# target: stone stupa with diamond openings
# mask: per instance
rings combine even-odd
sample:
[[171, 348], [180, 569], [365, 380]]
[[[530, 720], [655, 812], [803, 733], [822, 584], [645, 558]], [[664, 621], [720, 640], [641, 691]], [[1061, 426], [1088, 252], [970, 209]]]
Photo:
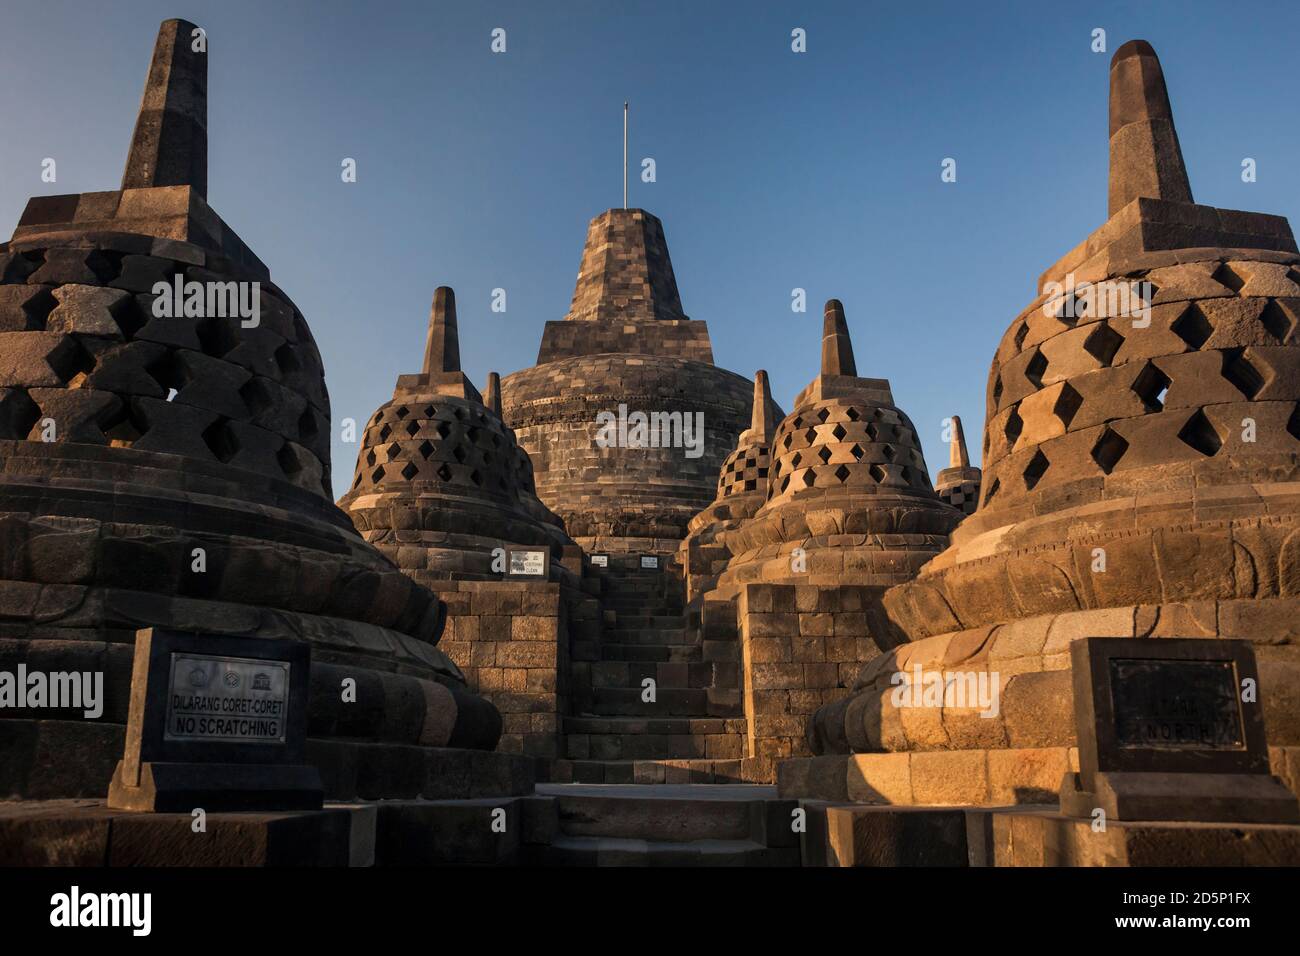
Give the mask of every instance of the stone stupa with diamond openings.
[[862, 584], [883, 588], [910, 578], [927, 561], [945, 547], [948, 533], [961, 516], [935, 496], [914, 425], [894, 403], [888, 380], [858, 377], [842, 304], [832, 298], [825, 306], [820, 375], [796, 397], [794, 410], [783, 419], [773, 435], [765, 501], [751, 519], [716, 535], [735, 556], [719, 581], [725, 585], [754, 581], [823, 585]]
[[[422, 373], [399, 375], [392, 400], [376, 411], [365, 428], [352, 487], [339, 502], [365, 538], [421, 584], [454, 579], [500, 580], [501, 567], [493, 568], [495, 549], [524, 545], [559, 550], [572, 543], [551, 515], [545, 521], [536, 507], [531, 469], [512, 432], [494, 409], [500, 407], [499, 378], [491, 376], [487, 405], [460, 367], [455, 299], [452, 289], [440, 286], [434, 294]], [[553, 577], [562, 571], [558, 563], [552, 566]]]
[[[1111, 63], [1109, 220], [1042, 275], [1032, 303], [1012, 321], [997, 350], [989, 375], [981, 505], [953, 534], [951, 547], [884, 598], [889, 614], [912, 641], [867, 666], [853, 695], [819, 711], [813, 744], [822, 753], [857, 753], [853, 771], [864, 792], [883, 787], [897, 802], [986, 804], [1054, 802], [1076, 740], [1069, 651], [1075, 637], [1221, 637], [1254, 640], [1273, 770], [1295, 788], [1300, 781], [1300, 346], [1300, 258], [1290, 227], [1283, 217], [1207, 207], [1193, 202], [1160, 64], [1149, 43], [1133, 40], [1117, 50]], [[1000, 711], [994, 718], [936, 708], [895, 708], [890, 675], [917, 666], [1002, 675]], [[897, 755], [928, 752], [925, 776]]]
[[981, 469], [971, 466], [961, 419], [956, 415], [950, 419], [951, 434], [949, 466], [941, 470], [936, 477], [935, 489], [940, 498], [968, 515], [975, 511], [978, 504], [982, 473]]
[[[307, 758], [320, 768], [328, 797], [465, 796], [527, 787], [532, 765], [502, 754], [473, 754], [459, 748], [493, 748], [502, 728], [496, 708], [466, 690], [464, 675], [436, 645], [443, 628], [444, 606], [361, 538], [330, 497], [330, 408], [319, 354], [306, 320], [257, 257], [207, 203], [207, 54], [194, 49], [195, 24], [168, 19], [159, 31], [120, 190], [31, 198], [9, 242], [0, 245], [0, 632], [0, 669], [104, 672], [104, 713], [95, 721], [78, 712], [7, 710], [0, 714], [0, 798], [102, 796], [123, 752], [136, 630], [152, 627], [308, 642], [312, 652]], [[163, 318], [153, 309], [155, 284], [184, 280], [260, 287], [258, 323], [231, 314]], [[392, 705], [346, 707], [336, 690], [351, 677], [361, 698]]]

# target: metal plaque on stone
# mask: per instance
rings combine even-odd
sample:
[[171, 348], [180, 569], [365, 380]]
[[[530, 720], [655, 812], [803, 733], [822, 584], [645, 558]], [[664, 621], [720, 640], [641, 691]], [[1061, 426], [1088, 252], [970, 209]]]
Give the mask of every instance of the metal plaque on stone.
[[1071, 643], [1072, 678], [1078, 738], [1079, 773], [1066, 773], [1061, 788], [1061, 812], [1089, 818], [1101, 809], [1109, 819], [1226, 822], [1300, 822], [1300, 805], [1293, 794], [1270, 773], [1255, 657], [1249, 641], [1228, 639], [1128, 638], [1082, 638]]
[[538, 577], [545, 578], [549, 576], [550, 556], [549, 551], [545, 549], [510, 549], [508, 552], [507, 571], [509, 577]]
[[592, 554], [590, 557], [590, 564], [595, 567], [608, 568], [608, 554]]
[[640, 567], [643, 569], [659, 569], [659, 556], [642, 555], [640, 559]]
[[137, 631], [125, 749], [110, 786], [108, 805], [117, 809], [186, 812], [199, 807], [209, 810], [320, 809], [323, 791], [318, 771], [305, 762], [310, 648], [304, 643], [154, 629]]

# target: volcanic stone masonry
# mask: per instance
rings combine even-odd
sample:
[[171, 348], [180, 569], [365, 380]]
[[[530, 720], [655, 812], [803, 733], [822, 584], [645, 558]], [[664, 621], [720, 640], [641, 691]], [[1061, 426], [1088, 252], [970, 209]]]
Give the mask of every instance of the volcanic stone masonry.
[[[1234, 637], [1254, 641], [1272, 770], [1294, 789], [1300, 782], [1300, 390], [1300, 259], [1288, 222], [1281, 217], [1207, 207], [1193, 203], [1159, 61], [1148, 43], [1133, 40], [1115, 52], [1110, 73], [1110, 219], [1041, 276], [1039, 295], [1010, 325], [994, 357], [988, 383], [982, 502], [952, 534], [952, 545], [883, 599], [891, 619], [910, 640], [867, 665], [850, 696], [820, 709], [810, 741], [819, 754], [836, 755], [782, 766], [782, 792], [879, 803], [988, 806], [1053, 802], [1065, 771], [1078, 769], [1069, 651], [1078, 637]], [[898, 708], [891, 699], [892, 675], [917, 668], [989, 673], [1002, 681], [998, 716], [983, 718], [968, 708]], [[1149, 301], [1120, 315], [1104, 305], [1092, 313], [1055, 295], [1072, 274], [1074, 283], [1149, 283]]]
[[[462, 671], [436, 646], [446, 613], [441, 601], [363, 540], [330, 498], [330, 411], [320, 357], [307, 322], [262, 263], [206, 202], [207, 54], [192, 49], [193, 23], [169, 19], [159, 31], [121, 190], [32, 198], [0, 259], [0, 670], [105, 672], [104, 714], [94, 721], [79, 712], [0, 710], [0, 798], [102, 797], [122, 752], [136, 630], [151, 627], [307, 642], [312, 650], [308, 758], [321, 769], [328, 798], [441, 797], [518, 792], [532, 787], [532, 761], [492, 752], [502, 728], [496, 708], [467, 689]], [[260, 322], [254, 327], [232, 316], [158, 318], [153, 310], [155, 282], [186, 281], [260, 283]], [[345, 703], [340, 688], [349, 677], [356, 682], [356, 704]]]

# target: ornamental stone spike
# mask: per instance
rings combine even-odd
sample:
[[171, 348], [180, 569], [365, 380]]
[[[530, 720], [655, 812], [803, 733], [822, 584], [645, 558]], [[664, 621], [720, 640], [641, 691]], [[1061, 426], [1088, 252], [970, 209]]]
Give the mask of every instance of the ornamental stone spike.
[[753, 406], [750, 433], [751, 440], [754, 444], [765, 445], [770, 442], [774, 429], [774, 418], [768, 374], [765, 370], [759, 370], [755, 373]]
[[454, 292], [450, 287], [442, 286], [435, 290], [431, 312], [423, 368], [424, 375], [435, 375], [441, 373], [452, 373], [461, 371], [458, 338], [458, 333]]
[[206, 39], [200, 45], [197, 25], [185, 20], [169, 19], [160, 26], [122, 180], [122, 189], [188, 185], [205, 199], [207, 191], [207, 62]]
[[950, 443], [950, 468], [969, 468], [969, 457], [960, 416], [953, 415], [951, 419], [952, 427], [952, 435]]
[[1132, 40], [1120, 47], [1113, 57], [1110, 70], [1109, 128], [1109, 180], [1108, 215], [1112, 216], [1134, 199], [1140, 197], [1191, 203], [1193, 198], [1175, 127], [1161, 65], [1152, 46], [1144, 40]]
[[857, 376], [857, 371], [843, 307], [839, 299], [830, 299], [825, 303], [821, 363], [821, 375], [826, 376]]
[[486, 389], [486, 400], [484, 405], [499, 418], [502, 414], [500, 386], [500, 375], [495, 371], [489, 373]]

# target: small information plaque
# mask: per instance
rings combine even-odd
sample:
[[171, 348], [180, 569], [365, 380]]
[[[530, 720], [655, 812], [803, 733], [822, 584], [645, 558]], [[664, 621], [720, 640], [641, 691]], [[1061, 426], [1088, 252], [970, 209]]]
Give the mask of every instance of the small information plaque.
[[137, 631], [125, 747], [109, 787], [109, 808], [161, 812], [186, 812], [197, 807], [212, 810], [292, 810], [321, 808], [323, 793], [319, 772], [305, 760], [310, 648], [301, 642], [152, 629]]
[[164, 738], [168, 740], [217, 740], [283, 743], [285, 739], [291, 665], [287, 662], [173, 653]]
[[640, 559], [640, 567], [643, 569], [659, 569], [659, 556], [642, 555]]
[[590, 557], [590, 564], [595, 567], [608, 568], [608, 554], [592, 554]]
[[514, 577], [547, 577], [549, 568], [549, 552], [543, 549], [527, 550], [512, 550], [508, 551], [508, 575]]

